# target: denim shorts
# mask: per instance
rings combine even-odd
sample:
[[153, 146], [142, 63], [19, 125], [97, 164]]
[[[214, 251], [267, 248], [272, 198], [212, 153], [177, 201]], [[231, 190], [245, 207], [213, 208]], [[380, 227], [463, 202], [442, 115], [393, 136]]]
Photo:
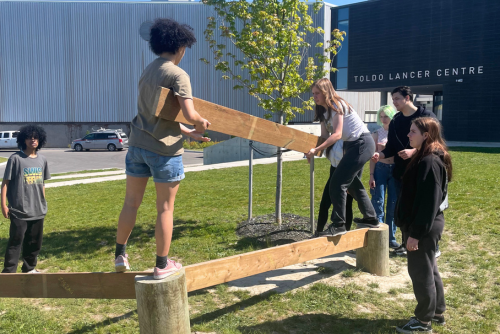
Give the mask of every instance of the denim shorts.
[[184, 169], [182, 159], [182, 155], [172, 156], [165, 156], [137, 147], [129, 146], [126, 158], [126, 174], [135, 177], [153, 177], [154, 182], [163, 183], [169, 183], [179, 181], [185, 178]]

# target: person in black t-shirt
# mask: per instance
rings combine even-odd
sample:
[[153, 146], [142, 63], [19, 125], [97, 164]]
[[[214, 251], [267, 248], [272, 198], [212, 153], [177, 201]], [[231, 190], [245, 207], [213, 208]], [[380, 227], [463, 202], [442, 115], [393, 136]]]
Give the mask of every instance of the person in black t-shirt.
[[[434, 113], [421, 106], [415, 106], [413, 102], [413, 94], [410, 87], [406, 86], [402, 86], [395, 88], [392, 92], [392, 96], [393, 104], [399, 112], [393, 118], [389, 125], [388, 136], [388, 140], [385, 149], [381, 152], [377, 152], [373, 155], [372, 160], [377, 163], [379, 159], [394, 157], [394, 165], [393, 175], [396, 185], [396, 191], [399, 195], [401, 188], [401, 183], [402, 177], [409, 163], [411, 157], [415, 154], [416, 150], [410, 146], [408, 135], [413, 120], [420, 117], [429, 117], [436, 118]], [[407, 251], [403, 243], [399, 248], [395, 250], [398, 255], [405, 255]]]

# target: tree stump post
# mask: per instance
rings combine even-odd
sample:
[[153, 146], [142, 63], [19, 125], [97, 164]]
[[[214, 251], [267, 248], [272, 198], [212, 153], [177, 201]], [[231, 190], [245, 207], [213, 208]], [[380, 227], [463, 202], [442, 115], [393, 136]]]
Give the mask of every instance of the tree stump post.
[[387, 224], [382, 223], [378, 228], [370, 228], [366, 235], [364, 247], [356, 250], [356, 268], [363, 270], [375, 275], [382, 276], [390, 276], [389, 263], [389, 232]]
[[135, 276], [135, 286], [140, 332], [142, 334], [191, 334], [190, 323], [185, 269], [183, 267], [181, 270], [162, 280], [154, 280], [152, 276]]

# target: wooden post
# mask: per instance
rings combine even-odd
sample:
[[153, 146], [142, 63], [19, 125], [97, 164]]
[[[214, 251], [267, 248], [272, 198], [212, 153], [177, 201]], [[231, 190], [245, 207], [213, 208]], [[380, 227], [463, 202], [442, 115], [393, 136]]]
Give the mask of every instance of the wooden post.
[[142, 334], [191, 334], [186, 280], [184, 267], [181, 270], [162, 280], [154, 280], [152, 276], [135, 276], [135, 286], [140, 332]]
[[369, 229], [365, 237], [365, 246], [356, 250], [356, 268], [363, 270], [375, 275], [382, 276], [389, 276], [390, 272], [389, 267], [389, 236], [388, 225], [382, 223], [378, 228]]

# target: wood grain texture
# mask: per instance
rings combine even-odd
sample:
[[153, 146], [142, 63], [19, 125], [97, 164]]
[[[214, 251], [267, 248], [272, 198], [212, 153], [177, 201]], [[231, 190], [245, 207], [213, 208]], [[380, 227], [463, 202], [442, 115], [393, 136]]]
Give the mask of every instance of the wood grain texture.
[[315, 259], [339, 253], [364, 247], [365, 243], [365, 235], [369, 229], [361, 229], [348, 232], [344, 235], [330, 238], [325, 237], [307, 240], [233, 256], [192, 265], [186, 267], [187, 285], [188, 291], [192, 291], [269, 271]]
[[[200, 99], [194, 98], [193, 101], [195, 109], [201, 116], [211, 122], [210, 130], [263, 143], [285, 148], [303, 153], [307, 153], [311, 148], [319, 146], [324, 140], [320, 137], [298, 130], [238, 111], [209, 102]], [[177, 98], [171, 90], [159, 86], [156, 96], [156, 116], [161, 118], [186, 124], [190, 124], [185, 118], [182, 112]], [[322, 152], [318, 152], [316, 156], [321, 156]]]
[[186, 291], [186, 287], [185, 268], [162, 280], [156, 280], [149, 276], [136, 276], [135, 281], [135, 288], [140, 331], [141, 334], [191, 334], [187, 289]]
[[382, 276], [390, 276], [389, 259], [389, 233], [387, 224], [381, 224], [379, 228], [373, 228], [369, 230], [366, 236], [366, 246], [357, 250], [356, 253], [356, 268], [363, 270], [375, 275]]
[[[302, 241], [210, 261], [192, 265], [185, 267], [187, 287], [188, 292], [250, 276], [295, 264], [351, 250], [358, 249], [365, 246], [368, 229], [364, 228], [348, 232], [344, 235], [330, 238], [325, 237]], [[152, 276], [152, 272], [139, 272], [111, 273], [51, 273], [29, 274], [0, 274], [0, 298], [80, 298], [103, 299], [135, 299], [135, 277], [139, 275]]]

